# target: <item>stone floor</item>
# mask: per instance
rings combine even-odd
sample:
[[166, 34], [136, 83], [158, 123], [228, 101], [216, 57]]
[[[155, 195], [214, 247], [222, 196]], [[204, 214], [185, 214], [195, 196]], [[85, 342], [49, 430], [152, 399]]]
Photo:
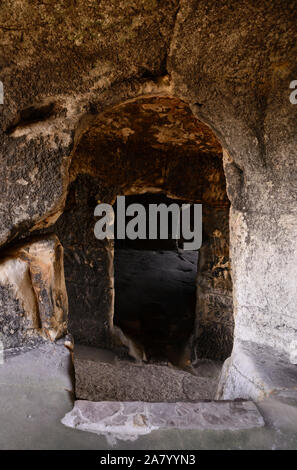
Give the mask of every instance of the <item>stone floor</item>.
[[72, 411], [63, 418], [62, 423], [73, 428], [106, 436], [111, 445], [116, 445], [118, 439], [122, 441], [135, 441], [140, 436], [159, 430], [179, 429], [179, 431], [191, 430], [222, 431], [235, 431], [259, 428], [265, 426], [264, 421], [255, 404], [249, 401], [224, 401], [184, 402], [168, 403], [126, 402], [112, 401], [98, 402], [83, 400], [77, 400]]
[[162, 450], [183, 449], [297, 449], [297, 402], [293, 396], [287, 397], [284, 391], [282, 399], [270, 397], [257, 405], [265, 420], [265, 427], [249, 429], [231, 430], [161, 428], [140, 436], [135, 441], [124, 441], [119, 439], [112, 444], [105, 436], [66, 427], [61, 422], [66, 413], [70, 412], [73, 407], [72, 380], [70, 355], [61, 342], [55, 345], [44, 345], [38, 349], [25, 352], [19, 351], [18, 355], [4, 357], [4, 363], [0, 365], [0, 449], [111, 449], [158, 449]]

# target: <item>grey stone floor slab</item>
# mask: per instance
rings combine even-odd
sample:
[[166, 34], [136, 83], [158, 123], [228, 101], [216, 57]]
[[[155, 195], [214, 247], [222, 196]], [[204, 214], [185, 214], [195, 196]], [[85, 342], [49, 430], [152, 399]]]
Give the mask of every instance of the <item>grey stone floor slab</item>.
[[112, 444], [107, 440], [107, 436], [68, 428], [61, 423], [62, 418], [73, 409], [73, 395], [68, 390], [72, 382], [68, 350], [64, 361], [64, 349], [48, 346], [40, 351], [39, 347], [27, 353], [20, 353], [10, 362], [7, 358], [0, 368], [0, 449], [16, 449], [97, 450], [113, 449], [118, 450], [166, 450], [234, 449], [297, 449], [297, 425], [296, 414], [297, 406], [293, 395], [283, 395], [281, 404], [277, 398], [273, 401], [264, 401], [257, 405], [264, 417], [265, 427], [235, 430], [222, 430], [162, 428], [154, 430], [148, 434], [141, 435], [134, 441], [118, 440]]
[[57, 391], [67, 390], [73, 393], [74, 375], [73, 364], [70, 351], [65, 347], [63, 338], [54, 343], [45, 342], [37, 347], [31, 348], [22, 348], [3, 352], [3, 364], [0, 363], [0, 385], [7, 384], [13, 386], [19, 385], [33, 387], [42, 387], [48, 390]]
[[245, 429], [251, 429], [264, 426], [264, 421], [255, 404], [247, 401], [226, 402], [171, 403], [119, 402], [96, 402], [77, 400], [72, 411], [63, 418], [62, 423], [70, 427], [99, 434], [105, 434], [111, 444], [115, 444], [117, 439], [126, 440], [135, 440], [141, 435], [148, 434], [155, 430], [165, 429], [192, 430], [226, 430], [233, 431]]

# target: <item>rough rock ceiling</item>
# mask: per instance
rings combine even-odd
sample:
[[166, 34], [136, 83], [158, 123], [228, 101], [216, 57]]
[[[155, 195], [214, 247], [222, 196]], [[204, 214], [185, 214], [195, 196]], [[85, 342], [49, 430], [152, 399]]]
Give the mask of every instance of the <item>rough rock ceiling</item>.
[[89, 151], [95, 153], [98, 145], [105, 140], [111, 142], [137, 145], [140, 143], [145, 146], [167, 152], [170, 147], [179, 147], [183, 153], [201, 153], [221, 156], [222, 152], [221, 146], [214, 134], [209, 127], [194, 117], [190, 109], [185, 103], [178, 99], [166, 97], [148, 97], [122, 104], [106, 111], [99, 116], [84, 135], [80, 142], [79, 151], [85, 146]]
[[[134, 101], [130, 101], [109, 109], [99, 115], [82, 135], [75, 152], [71, 168], [71, 177], [73, 181], [78, 174], [86, 173], [99, 179], [103, 185], [117, 187], [128, 192], [143, 192], [143, 188], [153, 187], [167, 190], [169, 194], [196, 200], [203, 199], [202, 194], [206, 194], [211, 186], [212, 198], [226, 200], [224, 176], [222, 165], [222, 147], [209, 127], [194, 117], [189, 107], [183, 102], [175, 98], [163, 97], [146, 97]], [[216, 185], [220, 190], [213, 190]]]

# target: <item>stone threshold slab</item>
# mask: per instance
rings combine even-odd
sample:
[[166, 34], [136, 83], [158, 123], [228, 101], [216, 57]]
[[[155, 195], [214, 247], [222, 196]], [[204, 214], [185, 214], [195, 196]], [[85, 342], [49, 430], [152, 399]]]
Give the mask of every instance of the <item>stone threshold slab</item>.
[[72, 411], [66, 414], [62, 421], [65, 426], [106, 436], [110, 444], [115, 444], [117, 440], [135, 440], [140, 436], [149, 433], [154, 430], [167, 429], [192, 430], [235, 431], [263, 427], [265, 423], [255, 404], [250, 401], [216, 401], [189, 403], [183, 402], [169, 403], [123, 402], [106, 401], [102, 402], [96, 402], [77, 400]]

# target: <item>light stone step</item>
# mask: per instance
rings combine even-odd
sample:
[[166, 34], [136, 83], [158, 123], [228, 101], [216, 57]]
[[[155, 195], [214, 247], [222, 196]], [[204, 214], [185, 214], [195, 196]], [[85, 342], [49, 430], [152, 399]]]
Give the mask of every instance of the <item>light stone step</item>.
[[117, 439], [126, 440], [133, 440], [142, 435], [161, 429], [198, 430], [235, 431], [263, 427], [264, 421], [255, 404], [249, 401], [217, 401], [190, 403], [181, 402], [169, 403], [125, 402], [95, 402], [80, 400], [75, 402], [73, 410], [65, 415], [62, 422], [66, 426], [85, 431], [105, 435], [111, 444], [115, 444]]

